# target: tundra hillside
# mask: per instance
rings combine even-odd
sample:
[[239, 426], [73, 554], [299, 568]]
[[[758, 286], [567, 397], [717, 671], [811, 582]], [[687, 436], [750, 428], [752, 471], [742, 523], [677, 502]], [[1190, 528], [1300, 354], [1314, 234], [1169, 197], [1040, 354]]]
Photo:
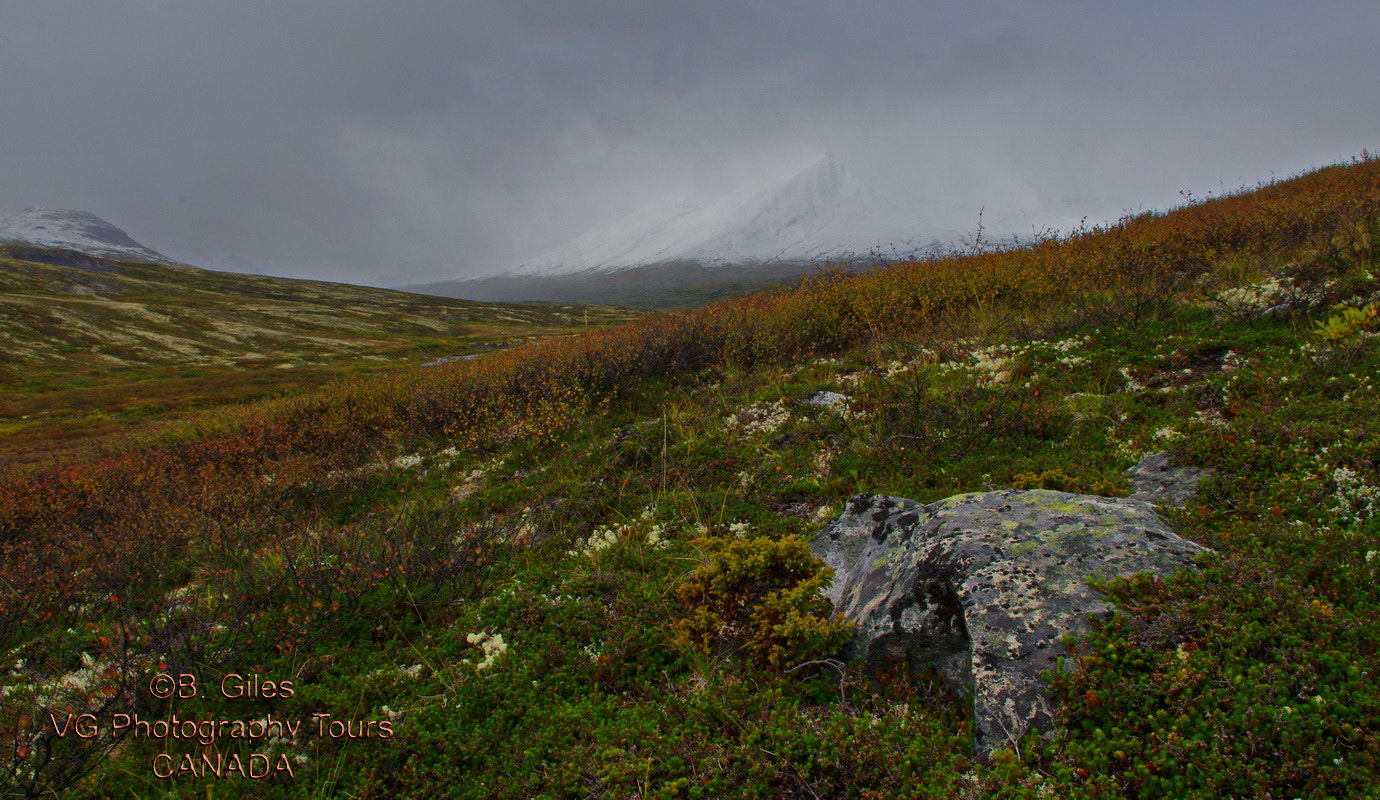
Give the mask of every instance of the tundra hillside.
[[[861, 276], [825, 275], [807, 284], [578, 336], [538, 341], [464, 363], [357, 378], [319, 391], [219, 413], [149, 445], [50, 469], [9, 474], [0, 486], [0, 693], [5, 792], [28, 797], [910, 797], [1375, 797], [1380, 780], [1380, 517], [1380, 418], [1375, 333], [1380, 327], [1380, 162], [1366, 156], [1284, 181], [1019, 247], [904, 264]], [[1197, 573], [1104, 585], [1122, 611], [1098, 627], [1055, 681], [1061, 734], [1015, 738], [985, 760], [972, 751], [972, 703], [924, 677], [869, 675], [837, 658], [847, 631], [816, 593], [828, 576], [803, 543], [855, 493], [876, 492], [927, 502], [988, 487], [1041, 487], [1114, 495], [1127, 492], [1123, 471], [1147, 453], [1168, 450], [1176, 461], [1213, 471], [1186, 507], [1167, 514], [1174, 531], [1216, 551]], [[133, 714], [144, 720], [303, 721], [296, 737], [168, 739], [114, 725]], [[207, 690], [193, 698], [158, 699], [152, 676], [190, 674]], [[293, 692], [215, 690], [233, 675], [293, 685]], [[94, 715], [93, 736], [58, 735], [56, 726], [82, 711]], [[819, 389], [849, 397], [832, 407], [796, 403]]]
[[617, 309], [551, 304], [478, 303], [342, 284], [218, 272], [174, 265], [134, 263], [21, 244], [0, 245], [0, 460], [41, 462], [101, 439], [112, 440], [167, 427], [201, 409], [314, 388], [342, 376], [480, 352], [537, 337], [573, 333], [632, 319], [636, 314]]

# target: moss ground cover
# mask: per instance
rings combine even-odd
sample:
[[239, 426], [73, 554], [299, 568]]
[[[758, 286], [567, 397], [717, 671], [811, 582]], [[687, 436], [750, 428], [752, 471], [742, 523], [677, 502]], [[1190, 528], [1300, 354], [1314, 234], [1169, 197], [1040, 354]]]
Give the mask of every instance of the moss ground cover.
[[[1380, 163], [1364, 160], [1096, 232], [808, 285], [418, 373], [389, 374], [220, 415], [166, 440], [55, 470], [11, 475], [0, 495], [3, 749], [7, 790], [21, 796], [254, 797], [1375, 797], [1380, 765], [1380, 690], [1376, 689], [1380, 563], [1380, 405], [1372, 307], [1380, 298], [1380, 272], [1368, 237], [1380, 218]], [[932, 501], [960, 492], [1021, 485], [1123, 495], [1125, 467], [1158, 450], [1214, 473], [1171, 525], [1217, 552], [1197, 575], [1107, 584], [1122, 611], [1099, 627], [1055, 682], [1063, 735], [1014, 739], [988, 762], [973, 755], [969, 701], [922, 677], [866, 674], [840, 657], [836, 624], [808, 591], [827, 576], [799, 544], [862, 490]], [[304, 720], [298, 739], [186, 741], [111, 735], [116, 713], [152, 719]], [[229, 673], [294, 683], [293, 696], [157, 698], [149, 684], [157, 673], [192, 674], [211, 687]], [[198, 759], [239, 755], [291, 770], [260, 780], [207, 777]], [[56, 737], [50, 714], [92, 712], [101, 735]], [[152, 772], [162, 752], [194, 763], [167, 780]], [[847, 396], [831, 406], [796, 402], [820, 389]]]

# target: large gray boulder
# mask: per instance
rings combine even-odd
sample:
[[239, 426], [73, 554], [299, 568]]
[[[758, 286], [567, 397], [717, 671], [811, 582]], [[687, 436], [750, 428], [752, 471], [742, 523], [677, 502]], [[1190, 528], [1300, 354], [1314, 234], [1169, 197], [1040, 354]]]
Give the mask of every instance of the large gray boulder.
[[828, 594], [837, 609], [858, 626], [853, 647], [871, 669], [906, 663], [916, 674], [932, 666], [953, 689], [973, 693], [977, 744], [982, 753], [1007, 745], [1029, 730], [1053, 732], [1053, 717], [1048, 683], [1039, 676], [1069, 652], [1061, 637], [1088, 633], [1091, 619], [1111, 612], [1107, 599], [1087, 584], [1088, 578], [1107, 579], [1143, 572], [1164, 575], [1188, 566], [1206, 549], [1176, 535], [1165, 526], [1148, 502], [1038, 490], [1004, 490], [958, 495], [926, 506], [906, 499], [866, 494], [852, 497], [843, 514], [813, 538], [814, 552], [837, 571]]

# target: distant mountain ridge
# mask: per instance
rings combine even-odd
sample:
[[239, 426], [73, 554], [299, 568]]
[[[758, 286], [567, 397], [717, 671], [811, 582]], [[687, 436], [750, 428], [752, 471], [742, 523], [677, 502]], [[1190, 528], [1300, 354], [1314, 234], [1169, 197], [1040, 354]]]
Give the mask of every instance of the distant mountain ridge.
[[877, 196], [827, 153], [783, 181], [744, 186], [708, 205], [697, 207], [684, 203], [652, 206], [609, 226], [589, 232], [563, 246], [514, 267], [503, 274], [507, 276], [568, 274], [588, 271], [607, 272], [670, 262], [694, 262], [707, 266], [859, 260], [873, 253], [908, 255], [957, 242], [962, 235], [910, 217]]
[[917, 220], [876, 195], [827, 153], [787, 178], [744, 186], [712, 203], [698, 206], [687, 202], [655, 204], [606, 227], [590, 231], [567, 244], [504, 271], [484, 277], [404, 286], [405, 290], [476, 300], [591, 302], [644, 307], [684, 306], [747, 292], [809, 275], [823, 265], [840, 265], [855, 269], [873, 268], [883, 261], [960, 246], [964, 235]]
[[39, 247], [72, 250], [98, 257], [170, 265], [177, 265], [181, 263], [137, 242], [123, 230], [90, 212], [76, 210], [58, 209], [26, 208], [0, 220], [0, 243], [21, 243]]

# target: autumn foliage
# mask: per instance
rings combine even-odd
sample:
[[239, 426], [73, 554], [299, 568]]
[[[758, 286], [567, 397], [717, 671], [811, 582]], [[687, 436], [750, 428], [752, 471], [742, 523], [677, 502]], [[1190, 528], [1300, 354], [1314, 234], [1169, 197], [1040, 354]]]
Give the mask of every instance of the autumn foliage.
[[[426, 441], [484, 454], [517, 440], [555, 443], [569, 424], [611, 402], [638, 379], [733, 365], [789, 362], [876, 341], [954, 339], [994, 330], [1049, 331], [1091, 322], [1155, 317], [1173, 297], [1220, 288], [1225, 265], [1246, 261], [1278, 267], [1372, 258], [1380, 203], [1380, 160], [1366, 158], [1245, 191], [1062, 236], [1051, 234], [1025, 245], [914, 261], [859, 275], [827, 271], [801, 285], [714, 304], [690, 312], [655, 316], [583, 336], [544, 340], [470, 361], [337, 383], [319, 392], [221, 413], [136, 448], [95, 453], [65, 466], [8, 471], [0, 482], [0, 641], [8, 648], [36, 648], [43, 631], [68, 631], [99, 668], [91, 686], [53, 704], [95, 710], [112, 701], [140, 703], [137, 676], [168, 662], [216, 663], [244, 641], [299, 648], [300, 622], [306, 615], [347, 614], [367, 598], [415, 604], [456, 591], [483, 591], [473, 569], [497, 546], [492, 532], [403, 518], [332, 523], [312, 498], [359, 479], [361, 467], [389, 459]], [[0, 715], [0, 746], [21, 762], [38, 757], [37, 722]], [[759, 599], [757, 612], [781, 629], [792, 610]], [[793, 641], [763, 643], [763, 658], [778, 667]], [[170, 598], [171, 589], [198, 585], [204, 597]], [[47, 664], [47, 673], [71, 672], [78, 664]]]

